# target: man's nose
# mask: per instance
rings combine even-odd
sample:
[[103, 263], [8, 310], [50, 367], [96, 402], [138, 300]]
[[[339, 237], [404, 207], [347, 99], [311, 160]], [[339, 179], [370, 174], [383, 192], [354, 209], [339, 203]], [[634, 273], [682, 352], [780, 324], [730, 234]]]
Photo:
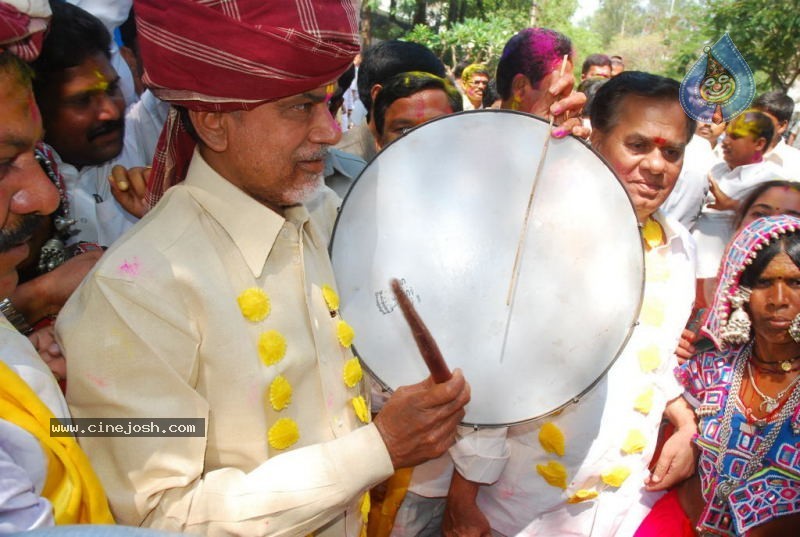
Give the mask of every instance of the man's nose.
[[30, 153], [20, 157], [20, 166], [14, 171], [14, 176], [9, 183], [15, 190], [10, 199], [9, 211], [16, 214], [38, 214], [45, 215], [53, 213], [58, 207], [60, 202], [60, 196], [56, 187], [46, 174], [32, 151]]

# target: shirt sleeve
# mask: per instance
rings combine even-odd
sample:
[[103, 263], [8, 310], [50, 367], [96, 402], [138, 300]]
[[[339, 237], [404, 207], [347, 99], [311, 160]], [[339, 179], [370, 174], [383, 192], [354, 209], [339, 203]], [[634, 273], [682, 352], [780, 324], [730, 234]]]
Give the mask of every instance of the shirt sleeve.
[[[31, 474], [32, 466], [38, 466], [31, 463], [36, 456], [42, 460], [38, 465], [44, 470], [44, 455], [40, 448], [37, 454], [38, 445], [35, 439], [23, 430], [5, 421], [0, 421], [0, 475], [0, 534], [22, 532], [54, 525], [53, 510], [49, 501], [40, 495], [39, 490], [44, 482], [44, 475], [35, 476]], [[22, 436], [13, 437], [16, 435], [28, 435], [27, 439]]]
[[467, 480], [484, 484], [494, 483], [500, 476], [510, 456], [510, 451], [506, 441], [508, 429], [506, 427], [474, 429], [466, 427], [459, 427], [459, 438], [455, 445], [450, 448], [450, 453], [457, 471]]
[[[211, 430], [201, 437], [85, 437], [79, 438], [106, 490], [115, 517], [119, 523], [206, 534], [257, 535], [268, 527], [270, 535], [307, 534], [344, 512], [362, 492], [392, 474], [391, 460], [376, 427], [370, 424], [331, 441], [310, 445], [268, 458], [248, 472], [235, 465], [236, 453], [214, 453], [215, 470], [205, 468]], [[69, 390], [67, 399], [75, 418], [112, 416], [116, 418], [204, 418], [208, 427], [212, 408], [196, 387], [207, 373], [197, 356], [201, 337], [196, 325], [205, 313], [197, 310], [191, 318], [183, 308], [180, 285], [157, 285], [163, 279], [150, 276], [149, 285], [93, 274], [65, 306], [58, 318], [57, 333], [68, 360]], [[237, 419], [236, 415], [216, 419]], [[233, 461], [228, 467], [221, 459]]]

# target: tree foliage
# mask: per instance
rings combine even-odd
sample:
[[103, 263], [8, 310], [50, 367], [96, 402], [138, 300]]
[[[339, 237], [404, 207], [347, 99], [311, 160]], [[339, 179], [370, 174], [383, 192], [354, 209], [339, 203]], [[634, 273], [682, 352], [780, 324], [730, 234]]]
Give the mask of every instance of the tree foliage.
[[[681, 79], [702, 53], [703, 47], [713, 43], [728, 31], [753, 71], [760, 88], [768, 87], [787, 89], [800, 75], [800, 0], [783, 0], [772, 2], [761, 0], [601, 0], [599, 9], [589, 19], [576, 24], [571, 21], [579, 0], [363, 0], [362, 14], [370, 20], [362, 20], [362, 27], [382, 38], [401, 38], [422, 43], [434, 50], [451, 69], [460, 61], [481, 61], [494, 67], [505, 43], [512, 34], [530, 25], [532, 17], [536, 25], [555, 29], [571, 38], [576, 50], [576, 73], [586, 55], [599, 52], [624, 56], [628, 69], [640, 69]], [[376, 18], [376, 13], [388, 5], [391, 12], [382, 19]], [[424, 24], [413, 24], [415, 19], [419, 22], [424, 11]], [[370, 35], [365, 35], [365, 43], [369, 44]]]
[[709, 0], [708, 32], [715, 38], [720, 37], [724, 32], [728, 32], [752, 70], [763, 72], [773, 88], [787, 90], [797, 79], [800, 72], [800, 0], [785, 0], [778, 2], [766, 2], [759, 0]]

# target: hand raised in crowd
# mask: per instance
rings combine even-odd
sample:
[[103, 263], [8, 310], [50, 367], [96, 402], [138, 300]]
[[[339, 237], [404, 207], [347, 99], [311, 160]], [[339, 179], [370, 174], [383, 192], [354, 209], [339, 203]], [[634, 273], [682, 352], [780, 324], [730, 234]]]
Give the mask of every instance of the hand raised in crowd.
[[542, 115], [548, 118], [553, 116], [556, 127], [551, 134], [556, 138], [562, 138], [571, 134], [580, 138], [588, 139], [591, 130], [585, 126], [580, 116], [586, 100], [586, 94], [573, 91], [575, 81], [572, 73], [555, 71], [548, 92], [555, 100]]
[[697, 334], [687, 329], [683, 329], [678, 346], [675, 352], [679, 365], [684, 363], [696, 353], [696, 349], [694, 343], [697, 339]]
[[465, 415], [464, 407], [470, 400], [470, 389], [461, 371], [457, 369], [450, 380], [436, 385], [430, 377], [417, 384], [400, 387], [389, 399], [374, 421], [384, 441], [395, 469], [414, 466], [443, 454], [455, 442], [456, 428]]
[[739, 207], [739, 203], [736, 199], [732, 198], [722, 191], [718, 184], [710, 174], [708, 174], [708, 179], [710, 191], [715, 200], [714, 203], [708, 204], [709, 208], [723, 211], [726, 210], [735, 210]]
[[53, 270], [21, 284], [16, 288], [12, 296], [12, 301], [17, 309], [30, 324], [34, 324], [45, 317], [57, 314], [84, 278], [94, 266], [101, 256], [103, 252], [99, 250], [92, 250], [72, 257]]
[[127, 169], [121, 165], [117, 165], [112, 168], [111, 174], [108, 178], [114, 198], [119, 202], [125, 210], [134, 216], [141, 218], [149, 209], [145, 199], [147, 188], [147, 183], [151, 171], [151, 167], [135, 167]]
[[481, 484], [469, 481], [454, 470], [452, 477], [442, 524], [442, 534], [446, 537], [491, 537], [491, 527], [487, 518], [477, 505], [476, 498]]
[[54, 326], [52, 324], [36, 330], [28, 336], [29, 339], [40, 356], [58, 381], [66, 378], [66, 363], [60, 347], [56, 341], [55, 336]]

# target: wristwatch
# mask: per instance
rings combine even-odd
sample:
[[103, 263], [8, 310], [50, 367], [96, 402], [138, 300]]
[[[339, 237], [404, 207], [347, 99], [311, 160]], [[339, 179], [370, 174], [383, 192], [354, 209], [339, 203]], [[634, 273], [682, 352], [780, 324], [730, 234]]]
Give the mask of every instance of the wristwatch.
[[22, 314], [14, 307], [9, 298], [4, 298], [0, 303], [0, 311], [13, 326], [21, 333], [25, 335], [30, 333], [34, 330]]

